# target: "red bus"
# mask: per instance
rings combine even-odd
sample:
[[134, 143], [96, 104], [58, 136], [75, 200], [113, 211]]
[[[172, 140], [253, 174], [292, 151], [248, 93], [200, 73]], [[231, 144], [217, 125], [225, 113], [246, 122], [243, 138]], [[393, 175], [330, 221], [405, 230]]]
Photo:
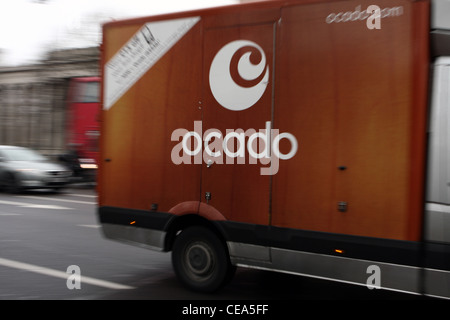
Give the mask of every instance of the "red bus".
[[69, 154], [62, 159], [69, 163], [71, 168], [74, 170], [74, 175], [79, 178], [92, 180], [95, 176], [96, 168], [97, 170], [98, 154], [99, 124], [98, 120], [99, 116], [99, 93], [100, 77], [78, 77], [70, 79], [67, 100], [68, 115], [67, 120], [67, 142], [69, 150]]

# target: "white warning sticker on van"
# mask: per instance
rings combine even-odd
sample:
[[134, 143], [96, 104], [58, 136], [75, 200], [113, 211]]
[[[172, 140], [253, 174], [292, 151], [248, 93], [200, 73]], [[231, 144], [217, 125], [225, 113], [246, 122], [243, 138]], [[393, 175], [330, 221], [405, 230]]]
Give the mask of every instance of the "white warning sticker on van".
[[162, 21], [150, 22], [146, 24], [109, 60], [105, 66], [104, 75], [104, 109], [109, 109], [122, 95], [126, 93], [133, 84], [137, 81], [176, 43], [200, 20], [199, 16], [179, 19]]

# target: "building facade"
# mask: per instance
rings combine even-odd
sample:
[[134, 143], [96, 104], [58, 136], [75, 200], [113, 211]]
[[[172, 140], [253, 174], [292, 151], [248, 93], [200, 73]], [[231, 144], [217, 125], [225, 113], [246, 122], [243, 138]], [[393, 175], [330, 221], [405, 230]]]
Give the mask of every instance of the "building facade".
[[69, 82], [73, 77], [90, 77], [99, 75], [99, 47], [63, 50], [51, 52], [47, 58], [35, 64], [15, 67], [0, 67], [0, 145], [15, 145], [29, 147], [39, 151], [44, 154], [54, 156], [63, 153], [67, 148], [67, 136], [66, 131], [68, 116], [66, 99]]

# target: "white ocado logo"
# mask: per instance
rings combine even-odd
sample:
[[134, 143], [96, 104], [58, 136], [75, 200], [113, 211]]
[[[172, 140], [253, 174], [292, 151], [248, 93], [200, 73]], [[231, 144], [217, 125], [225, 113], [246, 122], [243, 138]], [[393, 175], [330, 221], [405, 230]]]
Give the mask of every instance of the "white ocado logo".
[[[194, 130], [190, 131], [184, 128], [175, 129], [171, 136], [171, 141], [178, 141], [171, 151], [171, 159], [174, 164], [197, 164], [206, 163], [208, 169], [213, 164], [261, 164], [260, 175], [276, 175], [279, 169], [279, 160], [289, 160], [296, 155], [298, 148], [298, 142], [294, 135], [274, 129], [271, 121], [266, 121], [264, 129], [227, 129], [223, 132], [214, 128], [209, 128], [203, 132], [203, 121], [194, 121]], [[260, 100], [266, 89], [269, 79], [269, 69], [263, 49], [257, 44], [248, 40], [237, 40], [227, 44], [221, 48], [212, 61], [209, 76], [210, 85], [213, 96], [220, 105], [229, 110], [238, 111], [248, 109]], [[280, 146], [282, 139], [284, 146], [290, 145], [289, 151], [285, 146], [282, 152]]]
[[[222, 47], [213, 59], [210, 69], [209, 76], [210, 87], [213, 95], [218, 103], [225, 108], [230, 110], [237, 111], [244, 110], [252, 106], [261, 98], [265, 91], [269, 80], [269, 69], [263, 49], [257, 43], [247, 40], [237, 40], [229, 43]], [[238, 80], [232, 77], [236, 77], [232, 71], [237, 74]], [[240, 54], [243, 50], [244, 54]], [[229, 70], [235, 68], [237, 70]]]

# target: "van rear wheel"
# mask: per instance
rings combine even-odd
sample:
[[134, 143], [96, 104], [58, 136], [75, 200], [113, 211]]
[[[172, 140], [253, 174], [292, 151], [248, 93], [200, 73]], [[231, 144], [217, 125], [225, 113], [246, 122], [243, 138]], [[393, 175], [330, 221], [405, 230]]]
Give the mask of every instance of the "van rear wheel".
[[191, 290], [202, 292], [213, 292], [219, 289], [229, 280], [234, 269], [231, 265], [225, 244], [211, 231], [205, 227], [195, 226], [184, 230], [176, 237], [172, 252], [172, 263], [176, 274], [180, 281]]

